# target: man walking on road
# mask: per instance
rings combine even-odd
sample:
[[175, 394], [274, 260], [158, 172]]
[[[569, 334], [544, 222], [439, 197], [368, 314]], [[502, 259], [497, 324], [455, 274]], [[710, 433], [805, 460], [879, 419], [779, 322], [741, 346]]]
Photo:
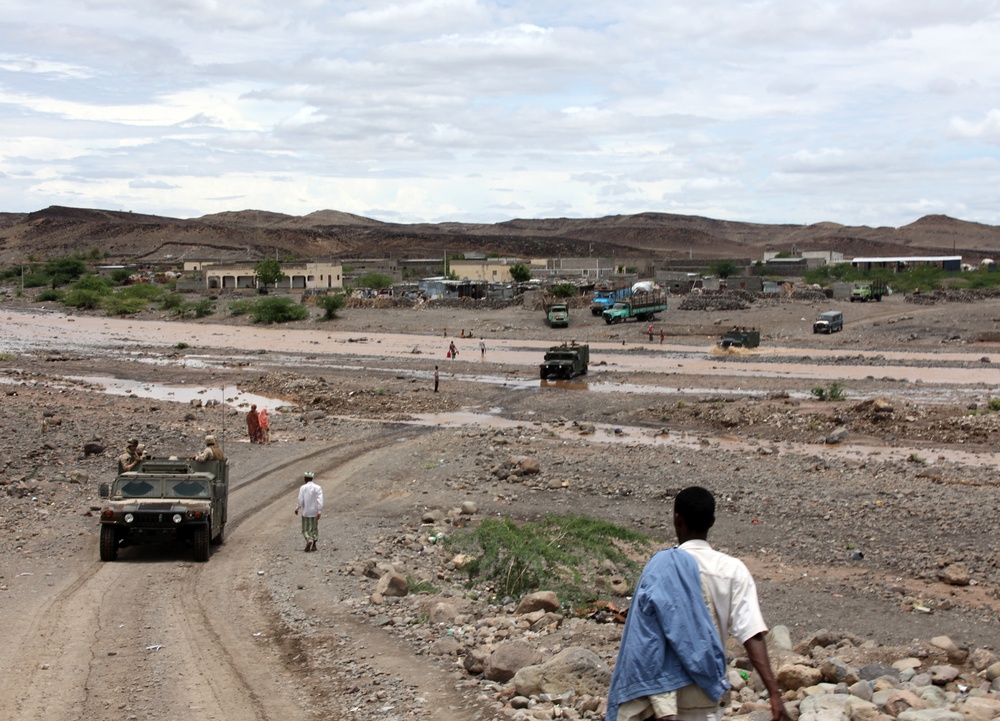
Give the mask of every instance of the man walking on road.
[[435, 393], [439, 392], [439, 367], [435, 364], [434, 371], [434, 391]]
[[724, 709], [718, 703], [728, 685], [725, 679], [725, 661], [721, 642], [731, 634], [744, 645], [748, 657], [769, 694], [772, 721], [790, 721], [770, 665], [764, 638], [767, 628], [760, 611], [754, 580], [742, 561], [712, 549], [706, 538], [715, 520], [715, 499], [709, 490], [699, 487], [688, 487], [675, 497], [673, 522], [680, 546], [655, 554], [642, 573], [627, 618], [607, 700], [607, 721], [643, 721], [647, 719], [686, 721], [721, 721]]
[[314, 482], [314, 473], [306, 472], [303, 478], [303, 484], [300, 488], [295, 514], [299, 515], [301, 510], [301, 523], [302, 533], [306, 541], [304, 552], [317, 551], [318, 525], [323, 507], [323, 495], [322, 488]]

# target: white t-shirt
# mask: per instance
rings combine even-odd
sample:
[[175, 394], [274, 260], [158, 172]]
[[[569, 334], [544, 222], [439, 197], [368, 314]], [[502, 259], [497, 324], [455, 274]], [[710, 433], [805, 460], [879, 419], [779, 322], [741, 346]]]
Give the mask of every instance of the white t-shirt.
[[298, 503], [297, 507], [300, 511], [303, 517], [314, 517], [320, 514], [323, 508], [323, 493], [321, 487], [313, 481], [309, 481], [301, 486], [298, 496]]
[[711, 596], [710, 609], [714, 610], [720, 637], [723, 643], [730, 633], [742, 644], [755, 635], [768, 630], [760, 609], [755, 583], [749, 571], [742, 561], [713, 549], [707, 541], [692, 540], [680, 545], [682, 549], [694, 556], [698, 563], [701, 574], [703, 592]]

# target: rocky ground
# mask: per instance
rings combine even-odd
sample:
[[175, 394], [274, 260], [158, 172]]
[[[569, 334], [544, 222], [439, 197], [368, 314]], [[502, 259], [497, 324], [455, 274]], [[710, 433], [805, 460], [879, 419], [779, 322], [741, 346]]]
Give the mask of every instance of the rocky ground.
[[[987, 720], [998, 715], [996, 650], [1000, 641], [1000, 552], [995, 444], [1000, 427], [989, 400], [1000, 393], [1000, 374], [991, 376], [1000, 303], [985, 297], [964, 303], [912, 303], [898, 297], [879, 304], [854, 305], [823, 300], [757, 301], [743, 309], [672, 311], [663, 322], [669, 352], [635, 326], [610, 326], [576, 310], [568, 335], [601, 348], [586, 382], [540, 385], [517, 349], [556, 336], [530, 307], [347, 308], [332, 324], [300, 323], [303, 331], [344, 336], [357, 361], [298, 353], [233, 354], [213, 319], [189, 326], [194, 347], [153, 346], [126, 355], [109, 348], [10, 350], [0, 359], [2, 470], [0, 474], [0, 599], [5, 614], [32, 613], [31, 578], [81, 573], [96, 559], [96, 490], [126, 437], [139, 436], [158, 454], [191, 453], [204, 433], [224, 430], [235, 478], [269, 468], [295, 498], [291, 468], [335, 447], [380, 446], [320, 471], [329, 493], [320, 554], [302, 554], [290, 512], [248, 544], [257, 513], [236, 530], [207, 567], [230, 568], [251, 551], [262, 572], [251, 584], [256, 601], [273, 616], [268, 652], [293, 665], [312, 713], [343, 718], [598, 718], [621, 627], [596, 607], [578, 614], [542, 595], [529, 610], [468, 580], [448, 540], [487, 517], [535, 520], [549, 512], [587, 514], [647, 533], [656, 545], [671, 543], [670, 508], [674, 492], [695, 482], [713, 489], [721, 505], [714, 543], [745, 560], [755, 573], [768, 623], [788, 629], [774, 638], [774, 660], [796, 714], [820, 714], [832, 702], [843, 716], [901, 715], [920, 706]], [[278, 402], [272, 412], [273, 446], [240, 443], [243, 408], [177, 403], [164, 394], [112, 396], [99, 392], [92, 375], [134, 379], [149, 387], [224, 383]], [[457, 341], [461, 358], [449, 364], [422, 353], [386, 357], [392, 337], [439, 337]], [[721, 355], [710, 349], [720, 327], [761, 327], [765, 341], [758, 352]], [[813, 337], [811, 319], [830, 308], [843, 309], [848, 323], [841, 335]], [[556, 659], [574, 692], [516, 669]], [[753, 675], [730, 709], [736, 715], [761, 712]], [[626, 569], [605, 568], [603, 599], [628, 606], [617, 579]], [[819, 402], [810, 390], [842, 382], [844, 400]], [[441, 394], [430, 391], [430, 363], [445, 365]], [[115, 566], [161, 562], [136, 550]], [[86, 442], [104, 444], [104, 451], [84, 458]], [[10, 302], [0, 314], [35, 309]], [[478, 337], [488, 343], [485, 359], [478, 358]]]

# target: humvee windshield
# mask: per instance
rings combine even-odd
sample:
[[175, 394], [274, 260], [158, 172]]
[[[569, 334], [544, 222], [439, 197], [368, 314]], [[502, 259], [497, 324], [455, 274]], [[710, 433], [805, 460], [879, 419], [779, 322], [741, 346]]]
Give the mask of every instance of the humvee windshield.
[[211, 495], [209, 484], [206, 480], [189, 478], [173, 479], [153, 479], [134, 478], [130, 479], [121, 479], [116, 482], [116, 495], [126, 498], [207, 498]]
[[124, 479], [116, 482], [116, 488], [117, 494], [125, 498], [133, 498], [160, 497], [161, 482], [158, 480], [151, 482], [145, 479]]
[[170, 479], [164, 482], [165, 490], [164, 497], [188, 498], [206, 498], [210, 496], [209, 484], [206, 481], [197, 479], [184, 479], [176, 481]]

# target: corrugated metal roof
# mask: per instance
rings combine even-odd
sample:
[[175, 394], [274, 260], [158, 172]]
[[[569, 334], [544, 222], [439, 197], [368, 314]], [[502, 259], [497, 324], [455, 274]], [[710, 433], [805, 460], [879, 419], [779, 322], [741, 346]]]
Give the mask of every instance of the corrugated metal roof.
[[932, 262], [961, 261], [962, 256], [901, 256], [897, 257], [856, 257], [851, 260], [852, 263], [864, 262], [869, 263], [900, 262]]

